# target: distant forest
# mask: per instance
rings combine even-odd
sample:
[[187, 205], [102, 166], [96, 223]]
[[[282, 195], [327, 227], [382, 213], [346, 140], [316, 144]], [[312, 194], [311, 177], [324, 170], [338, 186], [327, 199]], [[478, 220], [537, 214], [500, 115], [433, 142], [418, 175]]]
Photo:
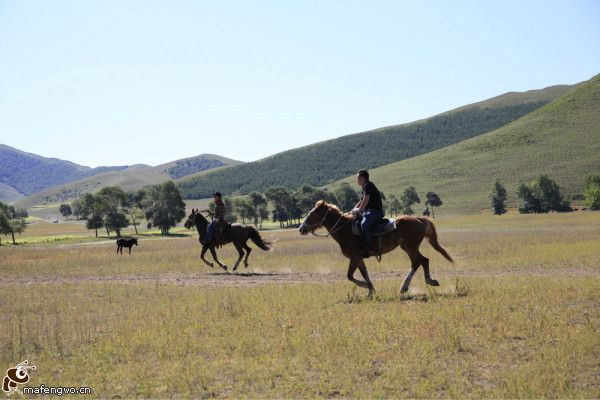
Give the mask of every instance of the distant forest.
[[169, 175], [172, 179], [177, 179], [197, 172], [206, 170], [214, 168], [225, 165], [222, 161], [215, 159], [210, 159], [203, 156], [193, 157], [177, 161], [175, 165], [165, 170]]
[[321, 186], [354, 173], [360, 168], [373, 168], [423, 154], [499, 128], [523, 116], [548, 103], [548, 101], [540, 101], [512, 105], [481, 108], [474, 107], [440, 115], [415, 123], [393, 126], [342, 137], [291, 150], [254, 162], [241, 165], [236, 165], [203, 175], [180, 180], [178, 186], [184, 198], [196, 199], [209, 197], [217, 189], [225, 194], [247, 194], [253, 191], [263, 192], [268, 188], [274, 186], [283, 186], [289, 189], [295, 189], [305, 184]]

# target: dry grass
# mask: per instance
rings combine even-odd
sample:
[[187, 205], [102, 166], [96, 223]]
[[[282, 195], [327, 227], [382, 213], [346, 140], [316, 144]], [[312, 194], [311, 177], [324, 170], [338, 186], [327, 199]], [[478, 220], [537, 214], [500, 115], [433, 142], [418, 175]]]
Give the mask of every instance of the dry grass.
[[[458, 259], [457, 266], [448, 265], [426, 244], [423, 251], [432, 258], [433, 274], [443, 285], [433, 291], [424, 286], [421, 273], [414, 279], [409, 295], [399, 296], [400, 278], [384, 279], [394, 272], [405, 275], [409, 262], [400, 250], [384, 258], [382, 263], [368, 262], [378, 292], [375, 300], [367, 301], [363, 291], [344, 281], [235, 287], [153, 282], [89, 282], [92, 277], [183, 274], [202, 276], [215, 272], [199, 262], [197, 238], [142, 238], [131, 256], [116, 256], [113, 243], [95, 243], [60, 246], [2, 246], [0, 253], [4, 281], [21, 279], [20, 284], [0, 285], [0, 365], [7, 366], [27, 358], [38, 368], [30, 384], [92, 386], [94, 396], [105, 397], [468, 397], [600, 397], [600, 245], [600, 213], [578, 213], [566, 215], [526, 216], [512, 215], [496, 218], [487, 215], [437, 219], [442, 244]], [[344, 278], [347, 265], [333, 240], [301, 237], [295, 232], [272, 232], [265, 236], [279, 239], [273, 252], [254, 251], [250, 259], [255, 273], [307, 273]], [[33, 284], [26, 279], [44, 277], [77, 278], [79, 283]], [[231, 248], [220, 251], [229, 263], [235, 258]]]

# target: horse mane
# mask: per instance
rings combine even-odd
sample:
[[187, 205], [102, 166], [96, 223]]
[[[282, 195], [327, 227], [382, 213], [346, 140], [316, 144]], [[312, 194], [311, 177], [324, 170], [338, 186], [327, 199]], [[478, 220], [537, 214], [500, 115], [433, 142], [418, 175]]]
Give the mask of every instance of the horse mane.
[[323, 205], [324, 205], [337, 214], [342, 216], [347, 219], [352, 219], [354, 218], [351, 212], [349, 212], [345, 213], [341, 210], [334, 204], [330, 204], [328, 203], [324, 200], [319, 200], [317, 203], [316, 207]]

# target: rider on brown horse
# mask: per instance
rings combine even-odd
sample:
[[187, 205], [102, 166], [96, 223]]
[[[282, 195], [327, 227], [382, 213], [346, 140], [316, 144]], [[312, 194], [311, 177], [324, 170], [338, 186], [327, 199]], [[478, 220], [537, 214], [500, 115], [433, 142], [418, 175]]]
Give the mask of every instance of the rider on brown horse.
[[362, 187], [362, 197], [353, 210], [355, 214], [362, 214], [361, 228], [362, 234], [361, 256], [368, 258], [371, 247], [372, 235], [372, 228], [375, 222], [376, 222], [384, 217], [381, 194], [375, 185], [369, 179], [369, 174], [367, 170], [362, 169], [357, 172], [357, 184]]

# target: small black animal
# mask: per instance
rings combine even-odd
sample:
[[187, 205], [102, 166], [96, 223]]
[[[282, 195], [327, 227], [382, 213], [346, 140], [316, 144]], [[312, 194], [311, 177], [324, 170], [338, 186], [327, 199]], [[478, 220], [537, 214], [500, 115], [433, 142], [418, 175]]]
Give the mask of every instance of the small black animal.
[[137, 238], [119, 238], [121, 239], [117, 239], [116, 244], [117, 242], [117, 254], [118, 254], [120, 250], [121, 255], [123, 247], [127, 247], [129, 250], [129, 254], [131, 254], [131, 249], [134, 244], [137, 246], [138, 245]]

